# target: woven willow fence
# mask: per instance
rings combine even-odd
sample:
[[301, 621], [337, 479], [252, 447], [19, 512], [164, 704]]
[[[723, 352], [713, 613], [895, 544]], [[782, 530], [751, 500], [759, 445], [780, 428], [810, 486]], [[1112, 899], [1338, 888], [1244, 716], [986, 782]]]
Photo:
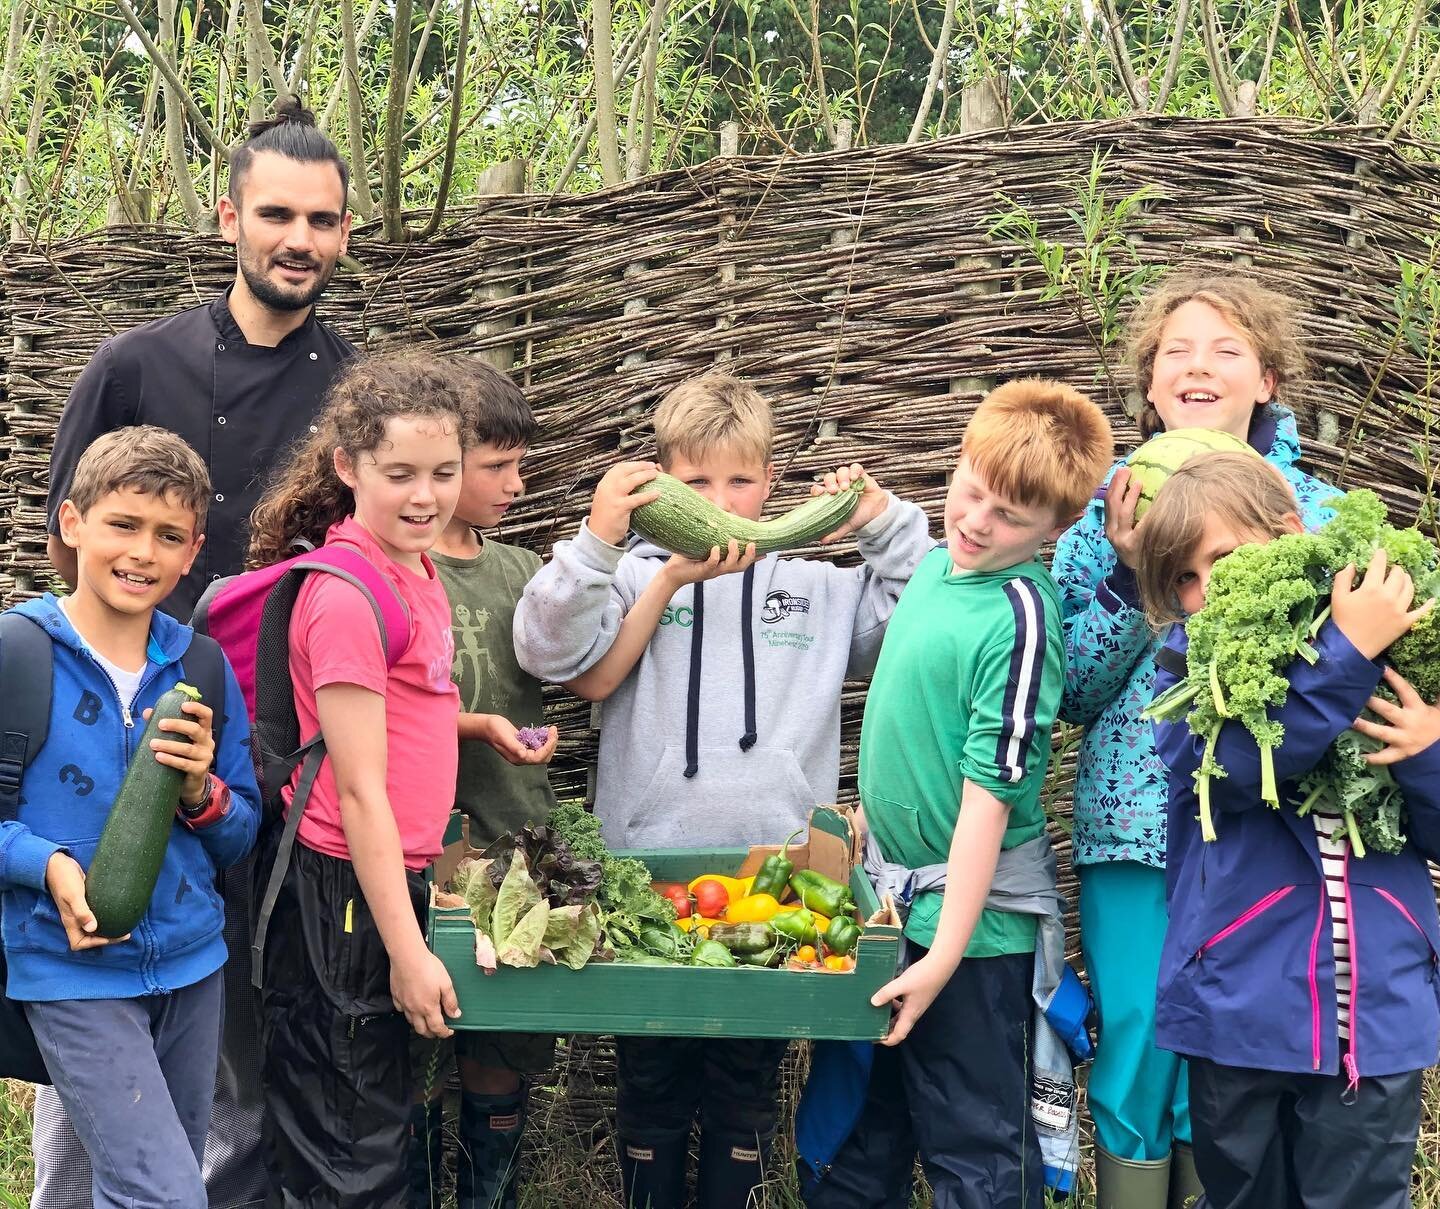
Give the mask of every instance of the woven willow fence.
[[[1109, 154], [1103, 182], [1110, 199], [1155, 186], [1135, 229], [1144, 262], [1247, 269], [1295, 298], [1314, 361], [1314, 377], [1289, 396], [1301, 412], [1309, 468], [1332, 481], [1377, 486], [1402, 513], [1414, 514], [1423, 486], [1428, 411], [1399, 403], [1422, 389], [1426, 368], [1409, 348], [1388, 348], [1401, 258], [1424, 263], [1440, 224], [1440, 148], [1395, 145], [1365, 132], [1275, 121], [1145, 121], [1034, 127], [907, 146], [784, 159], [724, 158], [588, 196], [500, 196], [424, 245], [386, 246], [362, 231], [351, 247], [364, 272], [341, 272], [323, 302], [323, 315], [351, 338], [372, 348], [403, 341], [510, 362], [537, 409], [544, 431], [528, 462], [528, 493], [501, 535], [543, 551], [576, 528], [600, 472], [616, 459], [648, 452], [650, 408], [669, 387], [720, 362], [755, 381], [774, 405], [778, 431], [776, 508], [796, 502], [815, 470], [859, 459], [887, 486], [927, 507], [935, 522], [967, 417], [988, 387], [1011, 376], [1042, 375], [1072, 382], [1103, 402], [1124, 442], [1136, 437], [1126, 410], [1128, 384], [1107, 374], [1069, 295], [1041, 302], [1046, 280], [1035, 261], [988, 235], [1007, 197], [1033, 213], [1047, 238], [1074, 241], [1073, 194], [1097, 151]], [[28, 596], [45, 585], [43, 516], [49, 444], [71, 382], [106, 335], [212, 297], [234, 276], [233, 251], [215, 239], [156, 230], [120, 230], [48, 248], [11, 247], [0, 275], [0, 338], [5, 425], [0, 491], [0, 598]], [[556, 770], [565, 788], [578, 788], [595, 739], [580, 703], [556, 698], [565, 744]], [[844, 787], [852, 794], [861, 685], [845, 695]]]

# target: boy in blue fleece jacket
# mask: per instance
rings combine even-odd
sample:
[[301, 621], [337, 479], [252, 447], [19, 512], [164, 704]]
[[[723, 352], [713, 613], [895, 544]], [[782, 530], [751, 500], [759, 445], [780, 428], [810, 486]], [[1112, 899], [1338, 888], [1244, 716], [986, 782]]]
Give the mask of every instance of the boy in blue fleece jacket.
[[0, 823], [0, 886], [9, 998], [23, 1003], [54, 1085], [91, 1159], [95, 1208], [161, 1206], [200, 1209], [207, 1203], [200, 1165], [211, 1111], [223, 999], [220, 969], [227, 957], [215, 872], [245, 857], [256, 837], [260, 802], [249, 751], [246, 705], [227, 665], [223, 743], [215, 748], [211, 702], [186, 703], [186, 719], [161, 722], [167, 737], [151, 741], [155, 760], [185, 773], [163, 863], [147, 912], [130, 936], [102, 939], [86, 898], [86, 872], [151, 710], [164, 692], [186, 679], [184, 661], [194, 633], [156, 608], [188, 570], [199, 550], [210, 487], [204, 463], [179, 437], [149, 425], [102, 435], [82, 456], [59, 516], [62, 538], [78, 555], [78, 576], [73, 596], [28, 601], [15, 610], [43, 629], [53, 647], [49, 736], [26, 772], [18, 818]]

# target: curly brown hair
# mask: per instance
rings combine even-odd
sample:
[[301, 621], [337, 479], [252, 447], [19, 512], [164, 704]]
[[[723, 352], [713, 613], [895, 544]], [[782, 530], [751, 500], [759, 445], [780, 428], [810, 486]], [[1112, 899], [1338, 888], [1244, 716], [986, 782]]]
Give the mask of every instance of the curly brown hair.
[[[1142, 394], [1148, 393], [1163, 329], [1172, 313], [1189, 301], [1201, 301], [1214, 308], [1249, 340], [1264, 370], [1273, 373], [1277, 394], [1282, 386], [1305, 376], [1306, 360], [1299, 332], [1293, 320], [1294, 301], [1244, 276], [1224, 276], [1196, 273], [1185, 273], [1168, 278], [1138, 304], [1128, 321], [1127, 355]], [[1159, 414], [1147, 398], [1137, 424], [1145, 440], [1165, 430]]]
[[362, 357], [350, 362], [332, 383], [314, 433], [296, 448], [289, 462], [280, 469], [251, 515], [251, 535], [246, 560], [247, 569], [271, 565], [305, 548], [322, 545], [329, 527], [354, 512], [354, 494], [335, 472], [334, 453], [341, 448], [352, 460], [381, 446], [390, 420], [400, 418], [436, 418], [457, 433], [463, 450], [475, 442], [472, 390], [465, 366], [449, 358], [410, 352]]

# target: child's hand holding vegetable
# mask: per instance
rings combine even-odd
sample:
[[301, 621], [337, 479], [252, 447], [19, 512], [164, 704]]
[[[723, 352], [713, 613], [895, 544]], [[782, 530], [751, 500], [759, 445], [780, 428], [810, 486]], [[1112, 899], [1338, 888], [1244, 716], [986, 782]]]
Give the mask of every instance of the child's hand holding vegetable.
[[1410, 575], [1399, 565], [1387, 566], [1387, 557], [1383, 548], [1377, 548], [1365, 570], [1365, 578], [1358, 588], [1354, 586], [1357, 569], [1352, 563], [1335, 574], [1331, 597], [1332, 619], [1339, 630], [1364, 657], [1374, 660], [1434, 607], [1434, 600], [1428, 600], [1418, 609], [1410, 609], [1415, 593], [1415, 585]]
[[511, 765], [532, 765], [549, 763], [558, 742], [558, 729], [554, 727], [532, 727], [518, 728], [502, 715], [461, 713], [459, 724], [459, 735], [462, 740], [475, 740], [488, 744]]
[[88, 904], [85, 893], [85, 871], [68, 853], [57, 851], [51, 855], [46, 867], [46, 887], [56, 905], [72, 951], [80, 951], [129, 940], [129, 935], [108, 939], [94, 934], [98, 923]]
[[709, 556], [703, 560], [692, 559], [680, 554], [672, 554], [662, 569], [661, 574], [672, 596], [681, 586], [710, 580], [723, 575], [745, 571], [759, 559], [754, 542], [742, 547], [732, 538], [726, 550], [713, 546]]
[[631, 513], [639, 506], [653, 502], [659, 498], [659, 491], [630, 493], [659, 474], [659, 465], [653, 462], [630, 461], [619, 463], [609, 469], [597, 485], [587, 523], [593, 535], [613, 546], [619, 546], [624, 542], [628, 532]]
[[1392, 668], [1386, 667], [1383, 678], [1399, 700], [1398, 705], [1379, 696], [1371, 696], [1366, 707], [1383, 721], [1377, 723], [1364, 718], [1356, 719], [1353, 729], [1386, 745], [1379, 750], [1364, 755], [1365, 762], [1374, 765], [1389, 765], [1411, 757], [1427, 749], [1440, 740], [1440, 707], [1425, 702], [1410, 683]]
[[852, 463], [827, 473], [821, 483], [811, 485], [811, 495], [838, 494], [850, 488], [853, 483], [863, 481], [864, 488], [858, 505], [847, 521], [838, 528], [820, 539], [821, 544], [829, 544], [845, 538], [884, 513], [889, 506], [889, 496], [864, 470], [860, 464]]
[[1106, 489], [1104, 515], [1105, 534], [1116, 554], [1117, 561], [1133, 570], [1139, 565], [1139, 538], [1135, 513], [1142, 494], [1142, 482], [1129, 469], [1123, 467], [1115, 473]]
[[[209, 773], [216, 753], [212, 728], [213, 712], [210, 706], [198, 701], [185, 701], [181, 711], [194, 719], [162, 719], [158, 727], [172, 738], [152, 740], [151, 747], [157, 762], [184, 771], [185, 777], [180, 793], [180, 801], [187, 806], [196, 806], [207, 792]], [[141, 716], [148, 721], [154, 709], [146, 709]]]

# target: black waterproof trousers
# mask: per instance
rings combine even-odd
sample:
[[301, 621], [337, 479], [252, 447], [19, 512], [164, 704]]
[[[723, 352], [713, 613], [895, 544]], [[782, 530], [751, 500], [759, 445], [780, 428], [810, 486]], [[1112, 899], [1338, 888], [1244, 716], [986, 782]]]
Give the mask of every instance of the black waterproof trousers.
[[789, 1044], [784, 1039], [753, 1039], [617, 1036], [617, 1133], [626, 1140], [652, 1145], [689, 1137], [692, 1121], [699, 1117], [701, 1128], [768, 1143], [775, 1132], [778, 1114], [778, 1071]]
[[[409, 1125], [413, 1092], [409, 1059], [411, 1030], [404, 1016], [396, 1011], [390, 993], [390, 961], [350, 863], [297, 845], [271, 919], [265, 953], [261, 1009], [266, 1160], [271, 1182], [270, 1206], [290, 1209], [399, 1209], [406, 1204]], [[407, 874], [417, 919], [422, 918], [426, 890], [419, 874]], [[268, 871], [273, 855], [262, 855], [260, 866]]]
[[868, 1096], [859, 1122], [823, 1177], [804, 1197], [808, 1209], [908, 1209], [912, 1202], [916, 1152], [933, 1190], [935, 1209], [1041, 1209], [1045, 1190], [1042, 1160], [1030, 1112], [1033, 954], [965, 959], [905, 1041], [894, 1048], [876, 1045]]
[[1206, 1192], [1203, 1209], [1409, 1209], [1410, 1183], [1421, 1113], [1421, 1072], [1363, 1078], [1347, 1095], [1347, 1076], [1281, 1073], [1225, 1066], [1203, 1059], [1190, 1059], [1190, 1100], [1196, 1168]]

